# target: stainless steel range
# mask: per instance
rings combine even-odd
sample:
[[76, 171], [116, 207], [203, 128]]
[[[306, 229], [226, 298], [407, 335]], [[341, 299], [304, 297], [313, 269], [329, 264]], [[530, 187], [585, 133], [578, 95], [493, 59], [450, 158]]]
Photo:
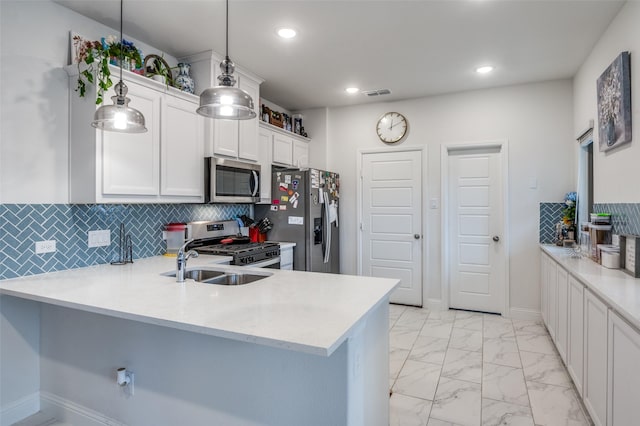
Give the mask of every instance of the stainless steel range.
[[228, 256], [232, 257], [232, 265], [270, 268], [275, 269], [280, 269], [280, 249], [279, 244], [270, 242], [258, 243], [249, 241], [249, 237], [241, 236], [238, 223], [234, 221], [224, 221], [218, 222], [204, 221], [190, 223], [190, 237], [194, 240], [189, 247], [195, 250], [200, 254], [206, 254]]

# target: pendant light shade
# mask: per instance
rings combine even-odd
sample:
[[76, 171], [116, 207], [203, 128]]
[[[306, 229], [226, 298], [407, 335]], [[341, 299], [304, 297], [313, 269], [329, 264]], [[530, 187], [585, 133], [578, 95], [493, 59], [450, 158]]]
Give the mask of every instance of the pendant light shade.
[[111, 97], [114, 105], [103, 105], [97, 109], [94, 115], [94, 119], [91, 125], [96, 128], [107, 131], [130, 133], [142, 133], [147, 131], [144, 115], [139, 111], [129, 106], [130, 98], [126, 97], [128, 89], [122, 78], [123, 50], [123, 33], [122, 29], [123, 23], [123, 0], [120, 1], [120, 42], [121, 46], [120, 65], [120, 79], [114, 88], [116, 95]]
[[204, 90], [200, 96], [200, 105], [196, 112], [206, 117], [218, 119], [245, 120], [256, 117], [253, 100], [247, 92], [237, 87], [233, 87], [236, 82], [233, 73], [235, 69], [235, 65], [230, 59], [228, 55], [228, 0], [226, 3], [226, 55], [224, 60], [220, 64], [221, 73], [218, 77], [220, 85]]
[[115, 87], [117, 95], [110, 97], [113, 101], [113, 105], [103, 105], [95, 112], [92, 126], [101, 130], [130, 133], [142, 133], [147, 131], [143, 114], [137, 110], [128, 106], [130, 100], [126, 95], [128, 88], [121, 80]]

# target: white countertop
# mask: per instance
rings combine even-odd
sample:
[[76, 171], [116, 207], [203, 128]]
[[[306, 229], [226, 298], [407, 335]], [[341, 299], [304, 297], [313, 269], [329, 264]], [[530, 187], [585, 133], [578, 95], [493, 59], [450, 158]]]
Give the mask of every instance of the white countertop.
[[541, 245], [542, 250], [548, 254], [556, 261], [613, 309], [620, 315], [640, 330], [640, 279], [636, 279], [618, 269], [608, 269], [587, 258], [571, 258], [571, 249], [567, 249], [553, 245]]
[[[306, 272], [217, 265], [216, 267], [246, 272], [273, 273], [270, 277], [241, 286], [229, 286], [198, 283], [188, 279], [185, 283], [176, 283], [173, 277], [161, 276], [163, 272], [175, 271], [175, 258], [156, 256], [123, 266], [101, 265], [0, 281], [0, 293], [55, 305], [204, 334], [325, 356], [332, 354], [374, 307], [387, 300], [389, 294], [398, 284], [399, 280]], [[230, 257], [202, 255], [188, 261], [188, 269], [228, 261]]]

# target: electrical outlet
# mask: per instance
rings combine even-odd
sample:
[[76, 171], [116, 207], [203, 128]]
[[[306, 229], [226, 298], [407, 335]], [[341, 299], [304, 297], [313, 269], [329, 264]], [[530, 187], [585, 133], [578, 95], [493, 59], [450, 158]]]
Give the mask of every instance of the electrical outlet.
[[46, 241], [39, 241], [35, 243], [35, 253], [38, 254], [42, 254], [47, 253], [56, 252], [56, 241], [54, 240], [50, 240]]
[[110, 230], [97, 230], [93, 231], [88, 231], [88, 248], [97, 247], [109, 246], [111, 242], [110, 239]]

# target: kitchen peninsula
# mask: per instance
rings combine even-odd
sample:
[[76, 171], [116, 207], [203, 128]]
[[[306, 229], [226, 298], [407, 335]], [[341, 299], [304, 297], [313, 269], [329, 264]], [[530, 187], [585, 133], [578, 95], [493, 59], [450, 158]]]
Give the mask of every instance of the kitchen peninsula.
[[[86, 424], [174, 425], [178, 424], [275, 425], [388, 425], [388, 297], [398, 280], [254, 268], [255, 273], [271, 276], [242, 286], [225, 286], [193, 282], [175, 283], [175, 278], [161, 275], [175, 268], [175, 258], [153, 257], [123, 266], [103, 265], [1, 281], [1, 297], [16, 297], [40, 306], [40, 405], [65, 421], [81, 419]], [[122, 366], [135, 373], [134, 396], [127, 396], [116, 383], [115, 370]], [[228, 260], [222, 256], [202, 256], [188, 261], [190, 269]], [[230, 271], [248, 272], [252, 269], [218, 265]]]

